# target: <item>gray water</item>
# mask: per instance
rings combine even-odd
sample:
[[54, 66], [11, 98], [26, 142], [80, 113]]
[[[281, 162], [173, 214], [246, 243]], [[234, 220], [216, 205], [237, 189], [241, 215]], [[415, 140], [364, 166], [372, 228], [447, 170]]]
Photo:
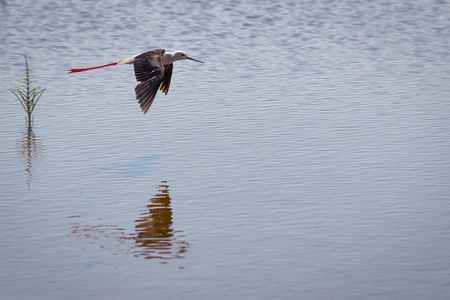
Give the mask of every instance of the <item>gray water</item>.
[[[446, 1], [155, 1], [5, 1], [1, 2], [0, 27], [0, 155], [0, 299], [448, 299], [450, 292], [450, 3]], [[148, 114], [143, 116], [134, 95], [135, 80], [132, 66], [118, 66], [68, 75], [67, 69], [107, 64], [155, 48], [184, 51], [205, 64], [188, 61], [176, 62], [169, 95], [158, 94]], [[47, 88], [35, 110], [33, 131], [26, 131], [24, 110], [8, 89], [16, 87], [24, 68], [24, 54], [39, 85]]]

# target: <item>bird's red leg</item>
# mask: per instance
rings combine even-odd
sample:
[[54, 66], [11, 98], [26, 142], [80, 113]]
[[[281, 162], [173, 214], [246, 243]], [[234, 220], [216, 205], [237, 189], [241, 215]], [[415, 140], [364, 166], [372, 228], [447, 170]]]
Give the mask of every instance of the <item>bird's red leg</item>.
[[94, 67], [86, 68], [76, 68], [68, 70], [68, 73], [72, 73], [85, 71], [94, 69], [106, 67], [114, 65], [118, 64], [116, 63], [118, 62], [113, 62], [115, 63], [112, 63], [104, 65]]

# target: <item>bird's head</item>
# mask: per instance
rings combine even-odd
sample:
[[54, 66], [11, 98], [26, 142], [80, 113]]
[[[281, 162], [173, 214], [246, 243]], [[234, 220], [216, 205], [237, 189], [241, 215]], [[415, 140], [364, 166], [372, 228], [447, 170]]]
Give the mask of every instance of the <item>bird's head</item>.
[[183, 51], [175, 51], [172, 57], [173, 61], [189, 59], [198, 62], [203, 63], [203, 62], [192, 58], [187, 56], [187, 54]]

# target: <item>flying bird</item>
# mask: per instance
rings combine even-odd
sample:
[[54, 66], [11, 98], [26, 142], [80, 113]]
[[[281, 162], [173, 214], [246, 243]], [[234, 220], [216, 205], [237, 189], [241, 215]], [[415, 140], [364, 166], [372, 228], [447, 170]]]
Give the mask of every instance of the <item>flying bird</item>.
[[128, 58], [115, 62], [103, 65], [87, 68], [76, 68], [68, 70], [70, 73], [74, 73], [100, 68], [116, 65], [127, 64], [133, 64], [135, 73], [136, 80], [140, 82], [135, 88], [136, 97], [144, 114], [145, 115], [149, 109], [156, 95], [158, 88], [167, 95], [171, 81], [173, 66], [173, 62], [187, 59], [202, 63], [204, 62], [187, 56], [186, 52], [180, 51], [168, 52], [163, 49], [156, 49], [132, 56]]

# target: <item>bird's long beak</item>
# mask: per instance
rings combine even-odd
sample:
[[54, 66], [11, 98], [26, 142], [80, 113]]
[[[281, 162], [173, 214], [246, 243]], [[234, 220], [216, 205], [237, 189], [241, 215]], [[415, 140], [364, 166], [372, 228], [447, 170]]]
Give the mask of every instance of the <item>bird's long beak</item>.
[[197, 60], [190, 57], [188, 57], [186, 58], [197, 62], [204, 63], [203, 61]]

